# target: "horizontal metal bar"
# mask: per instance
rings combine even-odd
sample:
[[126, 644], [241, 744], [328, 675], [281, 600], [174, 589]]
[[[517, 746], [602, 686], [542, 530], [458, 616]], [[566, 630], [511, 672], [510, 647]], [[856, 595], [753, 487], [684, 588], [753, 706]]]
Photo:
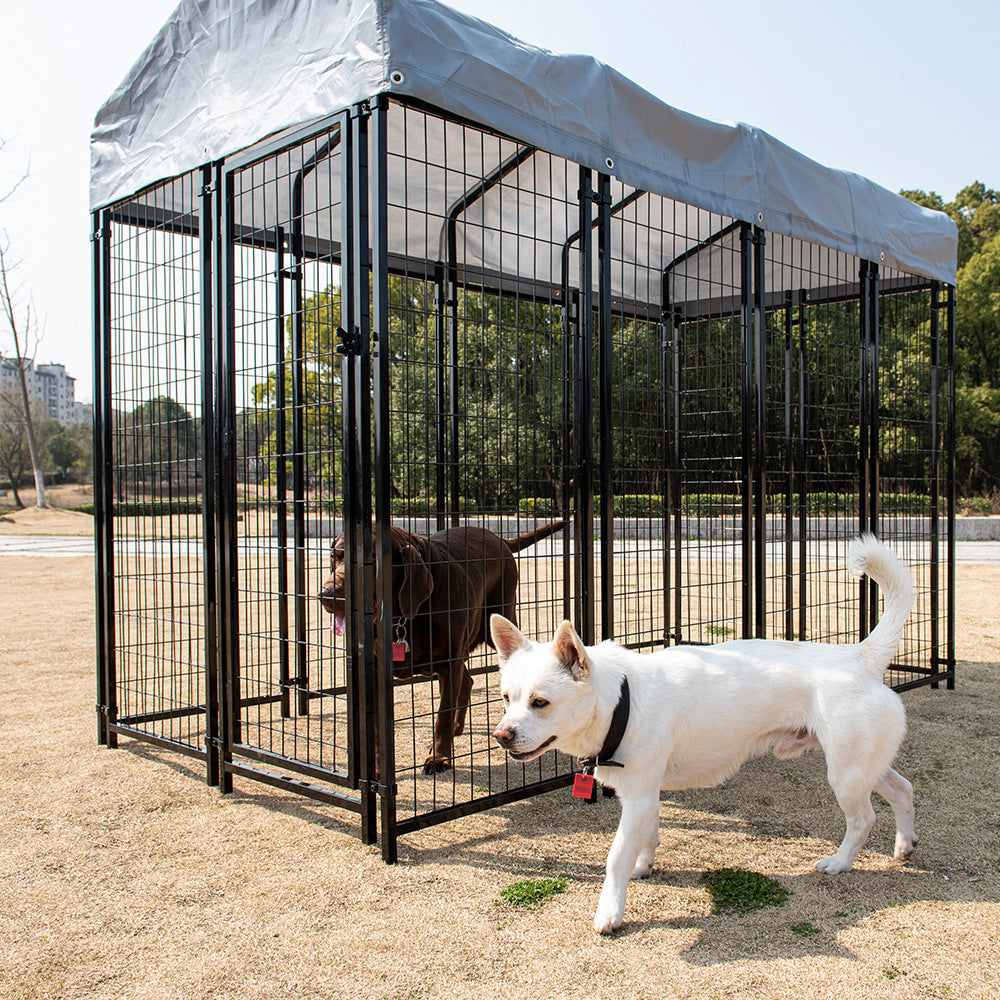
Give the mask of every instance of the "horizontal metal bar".
[[488, 809], [518, 801], [561, 788], [569, 786], [573, 781], [574, 775], [570, 773], [553, 779], [549, 779], [506, 792], [494, 794], [449, 808], [437, 810], [397, 822], [397, 829], [400, 834], [416, 831], [427, 827], [481, 812]]
[[312, 778], [345, 787], [352, 787], [347, 774], [330, 768], [325, 768], [246, 744], [238, 743], [232, 746], [232, 753], [236, 755], [305, 775]]
[[942, 672], [928, 672], [922, 676], [914, 680], [900, 684], [892, 685], [892, 689], [898, 693], [935, 683], [943, 681], [953, 680], [955, 677], [955, 669]]
[[182, 718], [205, 714], [205, 706], [202, 705], [133, 715], [121, 716], [116, 720], [117, 724], [124, 726], [132, 726], [144, 723], [170, 720], [171, 719]]
[[117, 723], [108, 723], [108, 729], [122, 735], [172, 751], [180, 753], [203, 760], [207, 758], [207, 750], [199, 747], [160, 737]]
[[327, 789], [263, 770], [230, 762], [224, 762], [224, 770], [233, 775], [247, 778], [355, 812], [360, 812], [361, 806], [360, 799], [331, 789]]

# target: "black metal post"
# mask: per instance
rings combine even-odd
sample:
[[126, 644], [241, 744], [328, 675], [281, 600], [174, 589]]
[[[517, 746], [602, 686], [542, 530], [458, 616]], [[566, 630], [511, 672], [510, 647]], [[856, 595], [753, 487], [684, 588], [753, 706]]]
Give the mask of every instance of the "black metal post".
[[104, 211], [103, 218], [101, 248], [103, 281], [102, 304], [102, 334], [103, 400], [102, 433], [104, 541], [105, 688], [104, 701], [109, 748], [118, 747], [117, 734], [112, 727], [116, 724], [118, 715], [117, 654], [116, 646], [115, 593], [116, 576], [114, 503], [115, 495], [115, 417], [112, 374], [113, 344], [112, 340], [111, 261], [112, 228], [110, 211]]
[[375, 479], [377, 646], [380, 651], [377, 689], [379, 737], [378, 748], [381, 802], [381, 847], [383, 859], [389, 864], [397, 861], [395, 765], [392, 648], [392, 574], [391, 529], [390, 343], [387, 204], [388, 136], [387, 100], [382, 94], [373, 104], [371, 118], [370, 196], [371, 200], [372, 321], [375, 352], [374, 363], [374, 395]]
[[[562, 254], [562, 301], [561, 318], [563, 375], [562, 416], [562, 450], [560, 476], [560, 517], [569, 519], [571, 502], [571, 478], [573, 474], [574, 429], [573, 425], [575, 400], [575, 390], [568, 390], [567, 386], [576, 386], [573, 379], [575, 351], [575, 335], [577, 316], [579, 309], [578, 297], [570, 291], [568, 271], [569, 243], [565, 243]], [[575, 569], [569, 531], [563, 531], [563, 617], [568, 620], [579, 620], [574, 611], [577, 596], [574, 592]]]
[[111, 734], [108, 727], [108, 614], [106, 597], [109, 577], [105, 547], [106, 539], [106, 523], [110, 514], [105, 505], [104, 413], [110, 409], [106, 400], [112, 388], [104, 382], [104, 353], [107, 293], [111, 279], [106, 266], [106, 247], [109, 235], [102, 223], [101, 212], [92, 213], [92, 308], [94, 397], [93, 430], [93, 466], [94, 490], [96, 670], [96, 684], [98, 740], [101, 745], [110, 745]]
[[599, 396], [600, 460], [599, 471], [601, 538], [601, 639], [610, 639], [615, 637], [614, 608], [614, 490], [612, 472], [614, 464], [613, 363], [613, 328], [611, 294], [611, 246], [610, 213], [611, 209], [610, 176], [599, 172], [597, 194], [598, 294], [598, 335], [599, 353], [598, 364]]
[[798, 638], [801, 642], [807, 640], [807, 536], [808, 532], [807, 511], [809, 484], [807, 471], [806, 418], [807, 396], [806, 363], [806, 291], [800, 290], [797, 328], [798, 344], [798, 458], [799, 532], [799, 618]]
[[[869, 347], [868, 356], [870, 385], [869, 396], [870, 411], [869, 420], [869, 457], [870, 465], [869, 482], [870, 486], [868, 530], [877, 536], [880, 534], [879, 509], [880, 443], [879, 439], [880, 373], [879, 294], [879, 270], [877, 265], [871, 263], [869, 271], [869, 285], [868, 292], [870, 303], [868, 312], [869, 328]], [[869, 580], [868, 630], [874, 629], [878, 620], [878, 588], [876, 582]]]
[[593, 369], [593, 252], [592, 220], [593, 208], [592, 174], [590, 169], [580, 166], [578, 195], [579, 205], [580, 260], [579, 273], [579, 312], [575, 344], [574, 371], [575, 405], [574, 436], [576, 475], [576, 522], [575, 527], [579, 572], [579, 612], [578, 629], [585, 644], [593, 644], [595, 637], [593, 534], [594, 510], [593, 481], [593, 426], [592, 403]]
[[290, 270], [291, 292], [292, 436], [293, 517], [293, 557], [295, 637], [295, 659], [296, 711], [299, 716], [309, 714], [306, 585], [305, 515], [306, 503], [305, 463], [305, 396], [304, 391], [305, 367], [303, 274], [304, 260], [302, 240], [303, 212], [302, 187], [306, 170], [302, 168], [293, 186], [291, 253], [292, 265]]
[[215, 276], [213, 256], [215, 251], [215, 180], [212, 165], [205, 165], [201, 172], [201, 194], [199, 210], [200, 286], [201, 306], [201, 409], [202, 555], [204, 575], [203, 599], [205, 622], [204, 646], [206, 703], [205, 710], [207, 784], [219, 785], [221, 765], [219, 675], [217, 655], [216, 550], [216, 482], [214, 386], [215, 372]]
[[[929, 408], [930, 430], [930, 581], [930, 651], [932, 672], [938, 673], [941, 664], [940, 645], [940, 480], [939, 420], [940, 310], [944, 304], [940, 297], [940, 283], [933, 281], [930, 290], [930, 404]], [[934, 690], [940, 686], [934, 680], [931, 685]]]
[[742, 562], [741, 585], [742, 613], [742, 638], [749, 638], [753, 636], [753, 513], [752, 504], [753, 484], [752, 480], [754, 431], [753, 376], [754, 360], [753, 343], [754, 307], [753, 284], [753, 236], [750, 224], [741, 223], [741, 273], [740, 290], [741, 312], [741, 518], [741, 540]]
[[275, 391], [275, 445], [277, 456], [275, 475], [278, 562], [277, 567], [278, 589], [278, 640], [280, 703], [281, 717], [291, 717], [290, 695], [291, 681], [289, 647], [289, 617], [287, 495], [286, 350], [285, 327], [285, 282], [287, 275], [285, 267], [285, 229], [277, 225], [275, 233]]
[[753, 297], [754, 401], [753, 489], [755, 510], [754, 519], [755, 613], [755, 637], [767, 638], [767, 557], [766, 553], [767, 533], [767, 487], [766, 482], [767, 460], [766, 442], [767, 386], [767, 336], [764, 305], [765, 287], [765, 256], [766, 236], [763, 229], [756, 225], [752, 234], [753, 256]]
[[[435, 466], [436, 530], [443, 530], [447, 524], [446, 513], [449, 509], [447, 469], [456, 463], [456, 456], [448, 454], [449, 429], [451, 425], [450, 406], [451, 397], [448, 390], [446, 373], [449, 369], [449, 354], [450, 332], [453, 328], [455, 312], [454, 300], [455, 286], [450, 278], [445, 276], [450, 273], [442, 264], [435, 268], [434, 296], [435, 314], [435, 398], [436, 402], [435, 425]], [[451, 362], [452, 370], [456, 367], [457, 359]]]
[[949, 691], [955, 688], [956, 655], [955, 640], [955, 525], [956, 503], [955, 462], [956, 433], [955, 414], [955, 288], [949, 284], [947, 292], [947, 405], [948, 409], [946, 439], [947, 481], [947, 604], [946, 645], [949, 674], [946, 686]]
[[218, 360], [216, 374], [217, 453], [219, 457], [217, 521], [216, 539], [218, 642], [218, 661], [223, 690], [222, 702], [226, 718], [220, 728], [222, 751], [220, 788], [224, 793], [232, 790], [233, 746], [241, 742], [240, 683], [236, 466], [237, 462], [235, 374], [236, 370], [234, 261], [234, 175], [220, 170], [222, 213], [217, 261], [220, 278], [219, 288], [221, 307], [217, 314], [216, 340]]
[[[859, 269], [859, 383], [859, 456], [858, 531], [867, 531], [869, 523], [869, 500], [871, 493], [870, 426], [871, 410], [870, 308], [871, 302], [869, 292], [871, 270], [872, 266], [870, 262], [862, 260]], [[869, 587], [867, 579], [858, 582], [859, 600], [859, 639], [863, 639], [868, 633], [869, 609]]]
[[[680, 578], [674, 579], [674, 573], [679, 574], [681, 562], [681, 509], [679, 459], [681, 446], [679, 394], [680, 320], [674, 313], [671, 301], [669, 276], [665, 271], [661, 276], [661, 362], [664, 375], [661, 440], [664, 459], [663, 482], [664, 487], [662, 525], [663, 564], [662, 571], [663, 605], [663, 646], [681, 642], [680, 621]], [[672, 605], [677, 621], [671, 624]], [[672, 542], [676, 549], [675, 556], [671, 551]], [[676, 593], [676, 600], [671, 601], [672, 593]]]
[[[349, 330], [355, 342], [355, 355], [351, 370], [350, 438], [344, 444], [352, 450], [351, 482], [345, 481], [345, 516], [351, 589], [348, 604], [355, 631], [348, 622], [351, 658], [349, 666], [356, 707], [354, 716], [358, 726], [350, 733], [360, 786], [362, 843], [375, 844], [378, 837], [375, 745], [376, 689], [374, 593], [369, 589], [375, 558], [372, 533], [371, 398], [372, 382], [371, 349], [372, 339], [369, 256], [369, 144], [368, 109], [360, 106], [352, 109], [349, 121], [349, 152], [344, 173], [348, 197], [350, 245], [350, 268], [343, 271], [349, 292]], [[378, 212], [385, 213], [384, 203]]]
[[793, 535], [793, 514], [796, 471], [796, 456], [793, 444], [793, 381], [795, 352], [794, 337], [794, 318], [795, 300], [791, 290], [787, 290], [784, 299], [784, 335], [785, 341], [784, 364], [784, 429], [785, 483], [783, 509], [784, 537], [784, 570], [785, 640], [794, 640], [795, 623], [793, 557], [794, 552]]

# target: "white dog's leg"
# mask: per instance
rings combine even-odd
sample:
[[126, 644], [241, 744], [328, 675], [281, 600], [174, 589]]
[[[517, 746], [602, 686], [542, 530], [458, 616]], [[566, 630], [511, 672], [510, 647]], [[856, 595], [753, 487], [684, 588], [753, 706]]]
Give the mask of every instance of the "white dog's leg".
[[847, 827], [842, 843], [834, 855], [820, 859], [815, 866], [819, 871], [828, 874], [839, 874], [850, 870], [858, 853], [864, 845], [875, 823], [875, 814], [870, 801], [872, 787], [867, 774], [856, 766], [839, 772], [831, 766], [827, 768], [829, 780], [846, 820]]
[[896, 835], [894, 853], [895, 859], [906, 860], [911, 855], [918, 841], [915, 829], [915, 817], [912, 784], [890, 767], [876, 784], [875, 789], [892, 807], [896, 823]]
[[648, 851], [650, 842], [655, 838], [659, 811], [659, 798], [658, 793], [623, 799], [620, 823], [608, 855], [606, 875], [594, 921], [594, 930], [607, 935], [621, 926], [626, 896], [627, 883], [635, 867], [640, 851]]
[[660, 844], [658, 816], [651, 832], [651, 838], [641, 848], [634, 868], [630, 876], [630, 880], [647, 878], [652, 873], [656, 850]]

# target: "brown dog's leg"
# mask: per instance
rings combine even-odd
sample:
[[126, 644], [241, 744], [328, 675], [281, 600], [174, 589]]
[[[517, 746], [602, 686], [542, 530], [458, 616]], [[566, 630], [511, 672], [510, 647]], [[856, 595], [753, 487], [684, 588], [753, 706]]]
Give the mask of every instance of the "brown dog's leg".
[[426, 759], [423, 769], [425, 774], [443, 771], [450, 768], [454, 737], [464, 728], [465, 717], [472, 680], [463, 661], [453, 661], [436, 674], [439, 685], [439, 704], [434, 726], [434, 743], [431, 755]]
[[458, 687], [456, 701], [456, 707], [454, 715], [454, 736], [460, 735], [464, 730], [467, 712], [470, 702], [473, 679], [464, 662], [460, 666], [460, 681]]

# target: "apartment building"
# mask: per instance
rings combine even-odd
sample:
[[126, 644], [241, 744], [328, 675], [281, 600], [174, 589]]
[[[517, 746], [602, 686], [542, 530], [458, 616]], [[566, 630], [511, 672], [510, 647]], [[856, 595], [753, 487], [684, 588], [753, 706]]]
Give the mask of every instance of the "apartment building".
[[[68, 374], [64, 365], [51, 363], [37, 365], [29, 359], [23, 359], [29, 400], [33, 403], [39, 401], [43, 404], [45, 416], [65, 425], [92, 421], [92, 405], [75, 402], [75, 378]], [[6, 397], [20, 398], [18, 358], [0, 355], [0, 394]]]

